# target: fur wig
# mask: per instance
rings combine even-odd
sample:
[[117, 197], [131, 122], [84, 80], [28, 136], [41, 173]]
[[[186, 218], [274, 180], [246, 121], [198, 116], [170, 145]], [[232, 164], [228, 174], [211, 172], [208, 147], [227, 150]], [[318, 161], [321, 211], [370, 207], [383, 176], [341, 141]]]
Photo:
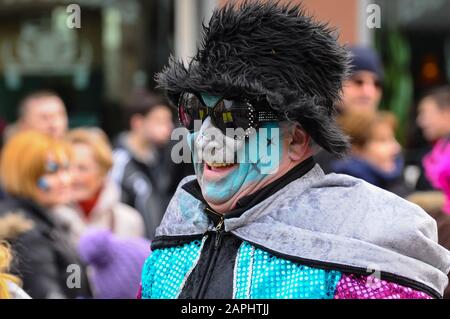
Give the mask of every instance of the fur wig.
[[349, 146], [347, 138], [338, 128], [334, 120], [335, 104], [339, 101], [343, 79], [347, 76], [349, 67], [349, 55], [347, 50], [339, 45], [333, 33], [326, 24], [317, 23], [305, 13], [300, 5], [283, 5], [273, 1], [245, 1], [240, 4], [230, 4], [215, 10], [208, 26], [203, 25], [203, 38], [198, 51], [187, 68], [182, 63], [171, 57], [168, 66], [155, 77], [160, 87], [165, 90], [170, 100], [176, 105], [181, 92], [205, 93], [230, 98], [246, 97], [251, 98], [263, 98], [286, 119], [299, 122], [317, 144], [329, 152], [338, 155], [345, 153]]

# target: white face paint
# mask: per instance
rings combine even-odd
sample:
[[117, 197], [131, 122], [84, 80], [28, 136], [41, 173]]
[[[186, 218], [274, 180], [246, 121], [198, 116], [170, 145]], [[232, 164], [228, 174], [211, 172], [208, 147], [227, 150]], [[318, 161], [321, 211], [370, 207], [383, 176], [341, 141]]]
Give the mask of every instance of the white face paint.
[[[244, 190], [259, 183], [269, 175], [268, 171], [273, 171], [270, 166], [277, 168], [280, 162], [281, 149], [278, 123], [272, 123], [271, 128], [262, 128], [256, 133], [251, 135], [249, 139], [236, 139], [224, 134], [212, 124], [211, 119], [207, 117], [198, 131], [190, 135], [195, 170], [200, 187], [207, 202], [216, 204], [226, 202]], [[242, 137], [243, 128], [237, 135]], [[263, 161], [270, 159], [269, 165]], [[266, 135], [268, 131], [272, 132], [270, 136]], [[266, 157], [270, 148], [270, 156]], [[269, 138], [273, 143], [267, 143]]]
[[194, 141], [195, 145], [196, 158], [200, 161], [204, 161], [208, 164], [234, 164], [236, 161], [235, 155], [240, 153], [245, 145], [245, 139], [235, 139], [222, 133], [222, 131], [214, 127], [209, 116], [203, 123]]

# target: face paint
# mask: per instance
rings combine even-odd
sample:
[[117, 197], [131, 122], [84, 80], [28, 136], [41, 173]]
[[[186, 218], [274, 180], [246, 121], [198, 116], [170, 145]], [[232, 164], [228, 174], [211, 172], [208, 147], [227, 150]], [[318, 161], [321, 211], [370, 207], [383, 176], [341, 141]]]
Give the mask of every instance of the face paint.
[[[278, 123], [269, 123], [248, 139], [239, 141], [224, 135], [217, 129], [212, 124], [208, 117], [203, 123], [199, 131], [190, 134], [190, 143], [192, 150], [195, 171], [205, 199], [210, 203], [222, 203], [227, 201], [253, 184], [257, 184], [267, 177], [270, 172], [276, 171], [281, 159], [281, 137], [279, 133], [280, 128]], [[235, 162], [235, 165], [227, 167], [214, 167], [213, 163], [228, 163]], [[217, 142], [222, 139], [223, 143]], [[273, 134], [274, 131], [279, 134]]]
[[209, 94], [201, 94], [201, 96], [205, 104], [210, 108], [211, 108], [218, 103], [217, 102], [221, 99], [221, 97], [208, 95]]
[[45, 192], [46, 192], [50, 191], [50, 185], [45, 177], [41, 177], [37, 182], [37, 184], [38, 188]]
[[51, 161], [49, 161], [46, 163], [45, 172], [50, 174], [55, 173], [57, 172], [59, 168], [59, 164], [55, 162]]
[[52, 174], [58, 172], [58, 170], [62, 169], [66, 169], [69, 167], [69, 163], [67, 162], [60, 164], [51, 160], [50, 160], [46, 162], [45, 171], [48, 174]]

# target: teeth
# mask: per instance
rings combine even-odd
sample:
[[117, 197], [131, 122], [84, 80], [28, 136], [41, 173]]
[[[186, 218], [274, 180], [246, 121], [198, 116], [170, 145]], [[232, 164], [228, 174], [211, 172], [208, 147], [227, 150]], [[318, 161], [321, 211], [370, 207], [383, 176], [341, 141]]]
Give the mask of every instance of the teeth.
[[225, 167], [234, 165], [234, 163], [208, 163], [207, 161], [207, 165], [211, 167], [217, 168], [218, 167]]

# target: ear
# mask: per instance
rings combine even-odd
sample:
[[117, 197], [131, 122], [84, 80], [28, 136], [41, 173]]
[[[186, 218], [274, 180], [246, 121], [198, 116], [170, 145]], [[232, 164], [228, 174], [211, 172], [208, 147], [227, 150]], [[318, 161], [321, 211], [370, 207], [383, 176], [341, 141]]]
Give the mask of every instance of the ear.
[[288, 147], [288, 154], [291, 160], [296, 162], [301, 161], [308, 157], [312, 155], [312, 151], [310, 145], [311, 138], [308, 133], [298, 125], [296, 125], [291, 128], [291, 132], [290, 141]]

